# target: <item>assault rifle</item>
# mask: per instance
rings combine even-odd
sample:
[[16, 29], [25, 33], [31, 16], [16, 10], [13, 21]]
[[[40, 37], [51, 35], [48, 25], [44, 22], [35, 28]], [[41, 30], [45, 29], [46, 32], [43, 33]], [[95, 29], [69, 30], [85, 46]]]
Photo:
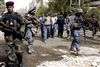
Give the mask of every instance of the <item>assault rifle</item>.
[[28, 39], [24, 37], [21, 33], [22, 32], [18, 32], [12, 28], [7, 26], [5, 23], [1, 22], [0, 21], [0, 25], [4, 27], [5, 28], [9, 29], [10, 30], [15, 34], [24, 39], [26, 40]]

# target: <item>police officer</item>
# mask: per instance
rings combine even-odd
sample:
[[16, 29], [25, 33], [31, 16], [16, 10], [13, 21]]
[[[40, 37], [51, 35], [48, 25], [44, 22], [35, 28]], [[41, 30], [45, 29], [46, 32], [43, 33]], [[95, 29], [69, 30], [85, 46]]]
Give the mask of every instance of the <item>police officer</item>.
[[30, 55], [33, 51], [34, 53], [33, 46], [35, 35], [37, 31], [37, 27], [38, 21], [35, 16], [35, 12], [36, 8], [35, 6], [34, 8], [29, 10], [28, 12], [28, 16], [27, 14], [25, 22], [26, 26], [27, 29], [26, 30], [26, 35], [28, 39], [28, 52]]
[[[22, 51], [23, 53], [22, 48], [22, 38], [20, 37], [11, 30], [7, 28], [4, 27], [2, 30], [5, 34], [4, 33], [6, 43], [5, 44], [5, 49], [7, 53], [7, 57], [6, 64], [7, 62], [7, 67], [14, 67], [14, 65], [16, 61], [17, 59], [19, 63], [19, 67], [22, 67], [23, 66], [22, 61], [23, 56], [22, 55]], [[7, 2], [6, 3], [6, 7], [8, 11], [9, 12], [5, 13], [2, 19], [2, 23], [3, 22], [11, 28], [18, 32], [20, 31], [22, 22], [21, 23], [21, 18], [20, 18], [18, 13], [13, 11], [14, 7], [14, 2], [10, 1], [9, 1]]]
[[99, 26], [99, 25], [95, 16], [96, 15], [92, 15], [91, 23], [92, 27], [92, 33], [93, 39], [95, 39], [94, 35], [96, 34], [97, 30], [97, 29]]
[[28, 13], [25, 17], [25, 22], [24, 20], [25, 24], [25, 28], [26, 32], [25, 35], [27, 36], [28, 40], [28, 50], [30, 51], [28, 51], [30, 55], [33, 50], [34, 52], [33, 47], [33, 35], [31, 29], [32, 21], [31, 21], [29, 16]]
[[74, 47], [76, 47], [77, 55], [78, 55], [80, 50], [79, 43], [80, 30], [83, 26], [84, 25], [84, 21], [81, 15], [83, 12], [84, 11], [80, 8], [79, 7], [76, 11], [76, 15], [75, 16], [73, 24], [72, 22], [73, 28], [73, 33], [72, 31], [73, 35], [73, 41], [72, 41], [70, 50], [73, 51], [74, 49]]

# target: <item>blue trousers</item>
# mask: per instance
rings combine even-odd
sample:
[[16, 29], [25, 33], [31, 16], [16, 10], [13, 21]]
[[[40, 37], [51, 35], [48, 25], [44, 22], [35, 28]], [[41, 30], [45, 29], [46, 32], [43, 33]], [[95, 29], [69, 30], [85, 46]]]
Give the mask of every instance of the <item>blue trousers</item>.
[[44, 38], [42, 39], [47, 40], [49, 38], [50, 34], [50, 25], [44, 25], [43, 34]]
[[76, 47], [76, 50], [79, 51], [80, 49], [79, 42], [80, 30], [73, 30], [73, 36], [74, 38], [71, 45], [71, 49], [75, 49], [73, 48]]
[[28, 28], [27, 31], [28, 42], [28, 46], [29, 50], [33, 50], [33, 38], [31, 30]]

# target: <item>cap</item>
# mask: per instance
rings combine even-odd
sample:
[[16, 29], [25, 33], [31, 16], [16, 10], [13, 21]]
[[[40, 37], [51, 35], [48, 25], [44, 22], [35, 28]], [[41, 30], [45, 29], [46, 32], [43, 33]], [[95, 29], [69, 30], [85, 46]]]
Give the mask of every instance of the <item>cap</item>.
[[29, 14], [33, 14], [34, 11], [35, 13], [36, 9], [36, 5], [35, 7], [29, 10], [28, 13]]
[[8, 1], [7, 3], [6, 1], [6, 6], [13, 6], [14, 4], [14, 2], [12, 1]]

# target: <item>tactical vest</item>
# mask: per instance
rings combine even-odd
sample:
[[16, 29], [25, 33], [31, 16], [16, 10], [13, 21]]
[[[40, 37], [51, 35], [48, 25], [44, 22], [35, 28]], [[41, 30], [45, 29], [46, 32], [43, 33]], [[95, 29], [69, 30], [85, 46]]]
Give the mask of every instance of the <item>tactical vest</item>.
[[16, 31], [19, 26], [20, 28], [21, 21], [17, 12], [13, 12], [12, 14], [6, 13], [4, 16], [3, 22], [9, 26], [10, 27], [16, 28]]
[[[16, 30], [20, 30], [21, 25], [20, 27], [21, 23], [21, 19], [19, 18], [19, 14], [16, 12], [11, 13], [13, 14], [7, 13], [5, 13], [4, 18], [3, 16], [2, 21], [10, 27]], [[4, 28], [3, 31], [4, 32], [6, 33], [4, 34], [8, 33], [12, 33], [12, 31], [6, 28]]]
[[32, 24], [30, 24], [32, 28], [36, 28], [37, 24], [37, 23], [34, 22], [34, 20], [37, 21], [36, 17], [32, 16], [34, 17], [31, 17], [30, 19], [32, 22]]
[[82, 28], [83, 24], [83, 18], [79, 17], [75, 17], [75, 21], [72, 23], [72, 27], [75, 29], [81, 30], [80, 29]]

